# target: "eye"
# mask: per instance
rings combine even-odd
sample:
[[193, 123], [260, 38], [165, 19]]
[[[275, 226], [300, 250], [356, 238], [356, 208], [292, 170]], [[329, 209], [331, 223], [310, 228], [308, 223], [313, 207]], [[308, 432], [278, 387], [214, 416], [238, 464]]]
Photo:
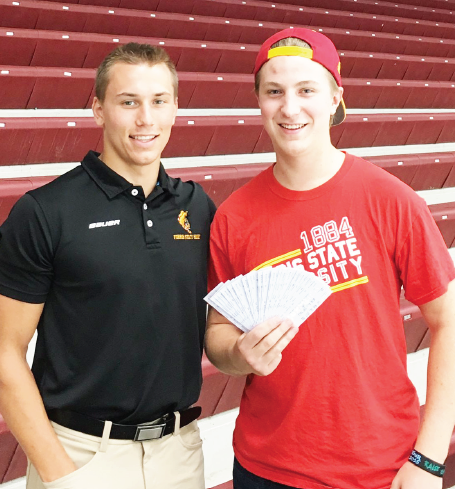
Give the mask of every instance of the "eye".
[[301, 93], [308, 94], [314, 93], [314, 89], [308, 88], [303, 88], [302, 90], [301, 88]]
[[129, 107], [134, 106], [135, 102], [132, 100], [126, 100], [122, 102], [122, 105], [127, 106]]
[[158, 99], [154, 101], [154, 104], [158, 105], [162, 105], [162, 104], [166, 103], [166, 101], [162, 99]]
[[269, 89], [268, 91], [267, 89], [267, 94], [270, 95], [277, 95], [281, 93], [282, 92], [278, 89]]

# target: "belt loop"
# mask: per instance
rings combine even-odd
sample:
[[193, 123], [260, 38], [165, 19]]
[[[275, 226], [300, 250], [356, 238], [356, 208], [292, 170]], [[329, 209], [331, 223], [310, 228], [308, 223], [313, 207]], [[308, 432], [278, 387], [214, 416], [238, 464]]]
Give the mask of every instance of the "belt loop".
[[99, 451], [102, 452], [106, 452], [108, 447], [110, 434], [112, 425], [112, 421], [105, 421], [104, 426], [101, 443], [100, 446]]
[[180, 431], [180, 413], [181, 412], [178, 411], [174, 412], [175, 418], [174, 432], [173, 434], [174, 436], [178, 436]]

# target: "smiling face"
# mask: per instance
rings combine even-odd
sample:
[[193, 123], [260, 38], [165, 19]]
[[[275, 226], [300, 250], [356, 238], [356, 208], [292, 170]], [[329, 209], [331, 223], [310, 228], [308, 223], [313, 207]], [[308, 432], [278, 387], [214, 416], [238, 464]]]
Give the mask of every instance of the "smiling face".
[[329, 79], [329, 73], [322, 65], [309, 59], [298, 56], [279, 56], [271, 59], [261, 67], [259, 89], [257, 95], [264, 126], [271, 139], [278, 158], [298, 158], [331, 144], [330, 139], [330, 118], [334, 114], [342, 96], [342, 89], [333, 90], [333, 84]]
[[173, 80], [171, 73], [165, 64], [161, 63], [151, 66], [147, 64], [130, 64], [119, 62], [113, 65], [109, 71], [109, 80], [103, 102], [95, 98], [92, 107], [97, 125], [103, 127], [104, 135], [104, 148], [101, 158], [106, 164], [119, 173], [125, 170], [159, 163], [163, 151], [169, 139], [171, 131], [177, 112], [177, 100], [174, 96]]

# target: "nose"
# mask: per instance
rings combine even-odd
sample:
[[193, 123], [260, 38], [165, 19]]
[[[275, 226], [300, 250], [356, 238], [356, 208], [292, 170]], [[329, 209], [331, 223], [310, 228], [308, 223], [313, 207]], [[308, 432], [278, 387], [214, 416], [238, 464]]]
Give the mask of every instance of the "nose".
[[147, 104], [142, 104], [139, 109], [137, 113], [137, 120], [136, 122], [138, 126], [149, 126], [153, 125], [153, 119], [152, 108]]
[[287, 118], [291, 118], [299, 114], [300, 108], [297, 97], [292, 93], [287, 92], [282, 99], [283, 103], [281, 109], [282, 114]]

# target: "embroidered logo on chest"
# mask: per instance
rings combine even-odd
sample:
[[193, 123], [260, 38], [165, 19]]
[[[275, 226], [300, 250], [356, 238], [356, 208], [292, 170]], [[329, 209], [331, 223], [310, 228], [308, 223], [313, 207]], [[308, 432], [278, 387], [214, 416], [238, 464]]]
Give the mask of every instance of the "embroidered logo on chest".
[[188, 211], [181, 210], [177, 218], [177, 221], [188, 234], [173, 234], [174, 240], [200, 240], [200, 234], [193, 234], [191, 230], [191, 226], [190, 222], [188, 218]]
[[184, 211], [182, 210], [179, 215], [178, 217], [178, 221], [181, 226], [190, 234], [192, 234], [191, 227], [190, 223], [187, 216], [188, 216], [188, 211]]

